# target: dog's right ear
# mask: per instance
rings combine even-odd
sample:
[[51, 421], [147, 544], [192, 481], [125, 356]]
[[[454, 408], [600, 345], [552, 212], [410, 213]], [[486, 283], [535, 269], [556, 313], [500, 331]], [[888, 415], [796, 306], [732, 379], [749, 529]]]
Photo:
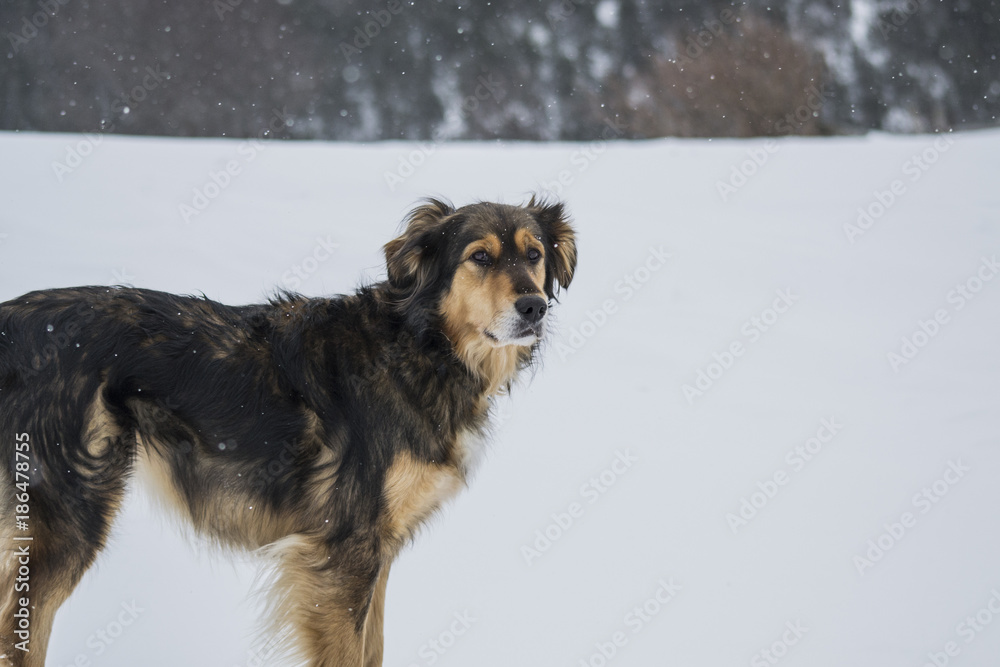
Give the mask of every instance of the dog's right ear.
[[551, 203], [533, 196], [527, 206], [528, 210], [533, 214], [542, 229], [546, 251], [546, 268], [545, 289], [547, 296], [551, 299], [555, 297], [556, 287], [567, 288], [572, 280], [577, 262], [576, 235], [570, 223], [563, 204], [558, 202]]
[[447, 218], [456, 212], [450, 204], [431, 198], [427, 203], [415, 209], [408, 215], [404, 232], [384, 246], [389, 284], [395, 289], [417, 293], [430, 282], [434, 273], [433, 264], [439, 258], [438, 250], [443, 241], [444, 224]]

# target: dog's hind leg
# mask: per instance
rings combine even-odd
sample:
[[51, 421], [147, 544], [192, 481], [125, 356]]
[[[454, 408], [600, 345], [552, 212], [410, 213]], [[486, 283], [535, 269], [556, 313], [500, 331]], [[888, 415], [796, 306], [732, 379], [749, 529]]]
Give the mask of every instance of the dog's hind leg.
[[20, 549], [15, 545], [13, 528], [11, 521], [14, 514], [14, 503], [8, 501], [14, 491], [6, 485], [7, 479], [3, 479], [4, 484], [0, 484], [0, 490], [5, 495], [0, 500], [0, 572], [0, 667], [9, 667], [20, 663], [15, 661], [15, 652], [19, 650], [15, 645], [20, 641], [15, 632], [18, 628], [19, 617], [30, 613], [30, 609], [25, 612], [20, 612], [19, 600], [22, 596], [24, 584], [17, 581], [19, 565], [17, 553]]
[[[9, 509], [14, 509], [6, 499], [0, 532], [0, 655], [13, 667], [43, 667], [54, 616], [61, 605], [71, 593], [105, 544], [111, 525], [124, 497], [126, 480], [134, 449], [134, 437], [124, 433], [105, 415], [90, 410], [78, 439], [60, 438], [58, 445], [62, 459], [50, 456], [32, 459], [27, 508], [27, 519], [19, 526]], [[31, 444], [37, 451], [57, 444], [39, 439]]]
[[56, 611], [70, 594], [93, 559], [96, 550], [83, 543], [45, 536], [43, 545], [43, 532], [37, 531], [31, 542], [22, 542], [24, 551], [5, 554], [4, 572], [1, 585], [13, 592], [15, 584], [23, 586], [15, 593], [4, 597], [1, 611], [3, 621], [0, 627], [0, 653], [8, 662], [0, 661], [0, 665], [8, 664], [17, 667], [44, 667], [48, 643]]
[[70, 595], [105, 543], [111, 524], [124, 496], [124, 482], [122, 488], [83, 500], [86, 510], [73, 517], [55, 519], [43, 493], [32, 496], [30, 534], [31, 540], [13, 541], [8, 539], [0, 568], [0, 582], [4, 595], [0, 595], [0, 652], [14, 667], [43, 667], [54, 616], [61, 605]]

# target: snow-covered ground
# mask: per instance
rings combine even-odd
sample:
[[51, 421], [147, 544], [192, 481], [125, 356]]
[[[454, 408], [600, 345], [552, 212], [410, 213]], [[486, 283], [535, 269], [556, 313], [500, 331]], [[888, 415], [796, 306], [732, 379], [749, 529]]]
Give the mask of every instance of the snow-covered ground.
[[[578, 274], [557, 309], [558, 329], [537, 375], [505, 403], [491, 452], [470, 488], [440, 514], [396, 563], [389, 585], [385, 666], [799, 665], [813, 667], [994, 666], [1000, 658], [1000, 220], [1000, 131], [937, 137], [762, 141], [665, 141], [609, 145], [353, 145], [0, 134], [0, 301], [40, 287], [124, 283], [238, 303], [258, 302], [279, 285], [315, 295], [343, 292], [382, 275], [380, 246], [394, 235], [403, 213], [424, 195], [521, 202], [532, 189], [561, 190], [579, 228]], [[49, 665], [247, 667], [278, 664], [254, 630], [253, 561], [236, 562], [188, 544], [137, 495], [119, 521], [112, 544], [57, 616]]]

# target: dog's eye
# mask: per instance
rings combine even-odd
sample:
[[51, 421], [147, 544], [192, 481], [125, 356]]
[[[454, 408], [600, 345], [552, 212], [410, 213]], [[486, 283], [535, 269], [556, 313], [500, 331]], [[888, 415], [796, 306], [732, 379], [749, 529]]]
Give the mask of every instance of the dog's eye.
[[470, 259], [478, 264], [483, 265], [487, 265], [490, 261], [490, 256], [486, 251], [480, 250], [475, 252], [471, 255]]
[[532, 262], [537, 262], [541, 258], [541, 254], [539, 250], [532, 248], [527, 251], [527, 256], [528, 260]]

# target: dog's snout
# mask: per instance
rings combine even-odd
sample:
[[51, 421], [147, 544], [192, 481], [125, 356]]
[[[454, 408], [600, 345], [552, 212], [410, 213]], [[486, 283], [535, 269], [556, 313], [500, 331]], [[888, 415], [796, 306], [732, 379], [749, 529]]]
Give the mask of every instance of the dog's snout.
[[526, 296], [518, 299], [514, 305], [519, 314], [527, 321], [532, 324], [539, 322], [544, 316], [547, 310], [547, 303], [545, 299], [537, 296]]

